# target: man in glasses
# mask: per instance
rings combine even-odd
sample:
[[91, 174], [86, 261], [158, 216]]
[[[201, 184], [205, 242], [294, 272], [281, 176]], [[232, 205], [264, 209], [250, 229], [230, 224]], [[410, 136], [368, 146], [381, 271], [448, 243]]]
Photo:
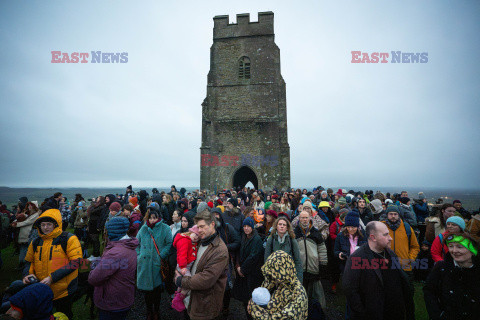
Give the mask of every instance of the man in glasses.
[[25, 258], [26, 264], [23, 281], [25, 284], [39, 282], [48, 285], [52, 290], [54, 295], [53, 304], [56, 310], [65, 314], [70, 320], [73, 316], [72, 309], [72, 294], [77, 290], [79, 261], [82, 257], [82, 249], [78, 239], [75, 235], [67, 232], [62, 232], [62, 218], [59, 209], [49, 209], [42, 213], [33, 226], [38, 229], [39, 237], [32, 241], [30, 244]]

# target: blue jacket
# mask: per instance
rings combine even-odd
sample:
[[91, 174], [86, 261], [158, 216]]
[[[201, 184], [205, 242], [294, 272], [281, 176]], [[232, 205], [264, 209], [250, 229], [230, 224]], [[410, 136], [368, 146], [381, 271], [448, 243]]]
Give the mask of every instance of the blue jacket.
[[[344, 253], [348, 258], [350, 255], [350, 243], [349, 238], [344, 235], [343, 232], [339, 232], [335, 240], [334, 251], [335, 258], [339, 259], [338, 258], [340, 252]], [[359, 237], [357, 244], [359, 247], [366, 243], [366, 239], [364, 231], [361, 229], [359, 229], [363, 236], [364, 237]]]
[[[137, 235], [140, 244], [137, 248], [137, 289], [150, 291], [163, 284], [160, 271], [161, 263], [161, 259], [167, 259], [172, 243], [172, 238], [171, 231], [168, 225], [167, 225], [161, 221], [155, 224], [153, 229], [144, 224], [140, 229]], [[160, 257], [152, 239], [152, 235], [160, 253]]]

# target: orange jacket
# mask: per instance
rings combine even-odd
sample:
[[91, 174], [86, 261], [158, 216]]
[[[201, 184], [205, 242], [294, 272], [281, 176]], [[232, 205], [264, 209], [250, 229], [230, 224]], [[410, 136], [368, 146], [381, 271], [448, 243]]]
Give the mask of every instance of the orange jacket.
[[387, 226], [390, 235], [392, 239], [390, 247], [393, 250], [400, 260], [400, 263], [405, 271], [411, 271], [410, 263], [415, 260], [420, 250], [420, 248], [414, 231], [410, 226], [411, 230], [410, 242], [406, 232], [405, 225], [401, 219], [400, 221], [400, 226], [394, 231], [389, 228], [385, 221], [383, 221]]

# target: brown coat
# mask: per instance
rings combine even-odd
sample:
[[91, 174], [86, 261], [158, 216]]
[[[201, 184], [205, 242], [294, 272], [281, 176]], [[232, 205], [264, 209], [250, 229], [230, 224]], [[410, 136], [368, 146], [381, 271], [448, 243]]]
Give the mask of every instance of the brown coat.
[[226, 246], [218, 235], [210, 244], [197, 263], [196, 273], [192, 277], [183, 276], [181, 285], [182, 289], [191, 290], [190, 297], [190, 302], [187, 310], [189, 315], [192, 320], [210, 320], [219, 316], [223, 306], [223, 297], [227, 280], [227, 276], [226, 271], [228, 263], [228, 251]]

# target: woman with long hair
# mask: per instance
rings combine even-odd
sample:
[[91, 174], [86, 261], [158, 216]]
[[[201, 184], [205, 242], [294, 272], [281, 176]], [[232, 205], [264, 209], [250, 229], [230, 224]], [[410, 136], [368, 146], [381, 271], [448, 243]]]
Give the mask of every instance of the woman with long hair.
[[92, 254], [88, 259], [92, 259], [95, 257], [100, 257], [100, 241], [99, 237], [100, 231], [98, 228], [98, 223], [102, 216], [102, 213], [105, 207], [105, 197], [101, 196], [98, 196], [93, 204], [88, 207], [87, 212], [88, 222], [87, 231], [89, 239], [93, 246], [93, 250]]
[[137, 235], [139, 242], [137, 249], [137, 288], [144, 292], [147, 311], [147, 319], [159, 319], [159, 311], [163, 281], [160, 268], [162, 259], [167, 259], [172, 245], [172, 238], [171, 231], [168, 225], [163, 222], [159, 211], [152, 206], [148, 208], [146, 215], [146, 223], [140, 229]]
[[280, 211], [282, 212], [286, 212], [290, 210], [291, 210], [291, 205], [288, 197], [286, 193], [281, 197], [280, 202]]
[[303, 284], [303, 268], [298, 245], [297, 241], [295, 241], [295, 236], [293, 228], [289, 220], [284, 216], [279, 216], [273, 224], [272, 231], [266, 243], [264, 258], [265, 262], [271, 254], [276, 251], [281, 250], [285, 252], [291, 256], [294, 261], [298, 279]]

